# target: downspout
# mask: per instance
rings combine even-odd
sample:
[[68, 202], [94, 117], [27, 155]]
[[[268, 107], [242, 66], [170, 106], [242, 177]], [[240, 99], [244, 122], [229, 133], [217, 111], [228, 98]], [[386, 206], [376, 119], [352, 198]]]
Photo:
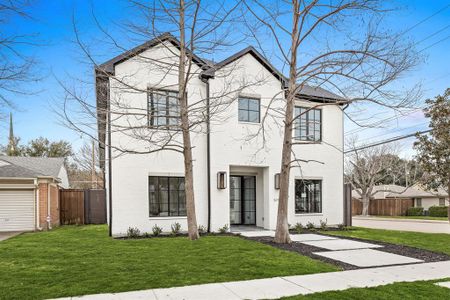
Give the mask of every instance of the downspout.
[[47, 219], [46, 217], [47, 225], [47, 229], [52, 229], [51, 224], [51, 220], [50, 213], [51, 215], [50, 204], [51, 204], [50, 197], [50, 184], [48, 181], [47, 186]]
[[[347, 199], [344, 199], [344, 218], [343, 222], [345, 226], [352, 226], [352, 200], [353, 202], [352, 195], [352, 190], [350, 190], [350, 203], [347, 203]], [[345, 183], [345, 171], [344, 173], [345, 165], [345, 161], [344, 163], [345, 157], [344, 150], [344, 146], [345, 140], [344, 142], [345, 137], [344, 132], [344, 112], [342, 115], [342, 143], [343, 141], [342, 155], [343, 159], [342, 160], [343, 173], [344, 197], [346, 196]], [[346, 110], [349, 106], [349, 103], [346, 103], [343, 108], [342, 111]]]
[[109, 191], [108, 195], [109, 209], [109, 235], [111, 238], [112, 234], [112, 161], [111, 140], [111, 114], [110, 110], [109, 91], [109, 85], [108, 83], [107, 94], [107, 111], [108, 109], [107, 116], [107, 121], [108, 143], [108, 187]]
[[36, 202], [35, 200], [36, 206], [36, 229], [38, 230], [42, 230], [42, 228], [40, 226], [40, 208], [39, 210], [40, 202], [40, 197], [38, 181], [37, 179], [34, 179], [35, 185], [36, 187], [35, 192], [35, 196]]
[[207, 219], [207, 232], [211, 232], [211, 178], [210, 155], [210, 91], [209, 78], [205, 76], [200, 76], [201, 80], [205, 83], [206, 87], [206, 134], [207, 146], [206, 144], [207, 152], [207, 198], [208, 202]]

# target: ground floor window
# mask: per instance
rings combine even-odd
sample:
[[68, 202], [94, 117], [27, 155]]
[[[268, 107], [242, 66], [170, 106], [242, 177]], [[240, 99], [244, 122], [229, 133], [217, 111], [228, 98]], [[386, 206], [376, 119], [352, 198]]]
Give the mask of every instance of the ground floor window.
[[162, 216], [160, 217], [169, 216], [186, 216], [186, 205], [185, 196], [184, 177], [172, 177], [150, 176], [149, 179], [149, 213], [150, 217]]
[[322, 213], [322, 180], [308, 180], [296, 179], [295, 182], [295, 213], [299, 214], [304, 213]]
[[422, 199], [421, 198], [417, 198], [415, 199], [416, 203], [415, 202], [416, 206], [417, 207], [422, 207]]
[[439, 198], [439, 206], [445, 206], [445, 198]]

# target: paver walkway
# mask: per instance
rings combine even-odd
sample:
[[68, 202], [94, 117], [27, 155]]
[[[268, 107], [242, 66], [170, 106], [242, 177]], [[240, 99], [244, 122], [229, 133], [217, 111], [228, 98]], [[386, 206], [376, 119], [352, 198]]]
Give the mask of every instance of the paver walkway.
[[335, 290], [343, 290], [351, 288], [359, 288], [379, 286], [399, 282], [409, 282], [421, 280], [436, 280], [450, 277], [450, 261], [437, 262], [398, 266], [384, 267], [305, 275], [280, 277], [242, 281], [198, 285], [170, 288], [128, 292], [112, 294], [101, 294], [61, 299], [81, 299], [85, 300], [122, 299], [175, 300], [179, 299], [190, 300], [212, 299], [217, 300], [252, 299], [277, 299], [283, 297]]
[[[376, 250], [376, 248], [382, 248], [383, 246], [366, 242], [357, 241], [349, 239], [333, 237], [317, 234], [291, 234], [291, 240], [295, 243], [299, 243], [315, 247], [323, 250], [314, 252], [313, 254], [331, 259], [362, 268], [417, 263], [423, 263], [423, 260], [421, 260], [405, 256]], [[257, 231], [243, 231], [238, 233], [246, 237], [257, 237], [266, 236], [273, 237], [275, 233], [274, 231], [263, 230]]]

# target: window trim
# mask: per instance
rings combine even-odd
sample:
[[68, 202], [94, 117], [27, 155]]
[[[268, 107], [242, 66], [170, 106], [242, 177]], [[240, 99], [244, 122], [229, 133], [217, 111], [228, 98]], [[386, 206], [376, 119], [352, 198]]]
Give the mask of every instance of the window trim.
[[[295, 215], [300, 216], [309, 215], [307, 216], [315, 215], [319, 216], [323, 215], [323, 179], [321, 178], [294, 178], [294, 211]], [[296, 209], [296, 191], [295, 187], [297, 179], [299, 181], [317, 181], [319, 182], [320, 194], [320, 212], [298, 212]]]
[[[158, 218], [162, 219], [173, 218], [186, 218], [187, 216], [187, 212], [186, 210], [186, 215], [180, 215], [180, 207], [179, 195], [180, 189], [177, 189], [178, 198], [177, 215], [170, 215], [170, 179], [173, 178], [181, 179], [185, 180], [185, 176], [169, 176], [161, 175], [163, 176], [153, 175], [148, 175], [147, 185], [148, 195], [148, 208], [149, 218], [152, 219]], [[150, 178], [152, 178], [153, 177], [158, 178], [158, 186], [159, 184], [159, 178], [163, 178], [167, 179], [168, 184], [167, 189], [167, 211], [168, 215], [167, 216], [155, 215], [151, 215], [150, 208]], [[156, 190], [157, 198], [158, 210], [159, 210], [161, 214], [161, 204], [159, 200], [159, 185], [157, 192]], [[184, 197], [185, 207], [186, 205], [186, 194]]]
[[[238, 97], [238, 121], [239, 123], [248, 124], [260, 124], [261, 122], [261, 98], [248, 96], [240, 95]], [[239, 103], [240, 99], [255, 100], [257, 100], [259, 104], [258, 107], [258, 122], [246, 121], [239, 120], [239, 111], [242, 109], [239, 109]], [[247, 112], [247, 113], [251, 111], [252, 112], [256, 112], [256, 111], [248, 109]]]
[[[294, 122], [293, 134], [294, 136], [293, 137], [296, 141], [300, 143], [311, 144], [318, 144], [322, 143], [323, 139], [323, 111], [321, 107], [315, 108], [306, 106], [298, 105], [294, 105], [294, 118], [296, 118]], [[320, 127], [319, 132], [320, 136], [318, 140], [313, 140], [303, 139], [300, 137], [296, 136], [296, 122], [300, 122], [300, 118], [301, 117], [297, 118], [296, 117], [295, 112], [297, 108], [308, 110], [318, 110], [320, 113]], [[308, 113], [306, 113], [306, 119], [307, 117], [306, 125], [307, 137], [308, 135], [309, 128], [308, 124], [309, 116], [308, 118]]]
[[[169, 108], [169, 93], [177, 93], [179, 98], [179, 92], [178, 90], [163, 88], [157, 88], [147, 87], [147, 125], [149, 128], [156, 129], [177, 130], [180, 126], [181, 122], [181, 115], [175, 116], [170, 116], [168, 106]], [[167, 93], [166, 98], [166, 106], [165, 115], [160, 117], [166, 117], [166, 125], [159, 125], [153, 124], [155, 120], [158, 116], [154, 116], [156, 111], [154, 107], [154, 92], [162, 92]], [[169, 119], [177, 119], [179, 124], [169, 124]], [[177, 103], [178, 107], [180, 107], [179, 101]]]

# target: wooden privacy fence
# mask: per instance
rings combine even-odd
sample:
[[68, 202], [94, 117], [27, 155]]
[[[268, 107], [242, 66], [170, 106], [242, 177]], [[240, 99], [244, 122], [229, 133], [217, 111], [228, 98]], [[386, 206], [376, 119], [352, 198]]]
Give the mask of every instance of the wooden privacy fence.
[[90, 190], [68, 189], [60, 190], [60, 220], [62, 225], [85, 224], [102, 224], [106, 223], [106, 197], [105, 190]]
[[[369, 215], [392, 216], [401, 216], [406, 215], [408, 208], [413, 207], [414, 205], [414, 199], [374, 199], [370, 200], [369, 209]], [[358, 215], [362, 214], [362, 208], [363, 206], [361, 201], [356, 199], [352, 199], [352, 215]]]

